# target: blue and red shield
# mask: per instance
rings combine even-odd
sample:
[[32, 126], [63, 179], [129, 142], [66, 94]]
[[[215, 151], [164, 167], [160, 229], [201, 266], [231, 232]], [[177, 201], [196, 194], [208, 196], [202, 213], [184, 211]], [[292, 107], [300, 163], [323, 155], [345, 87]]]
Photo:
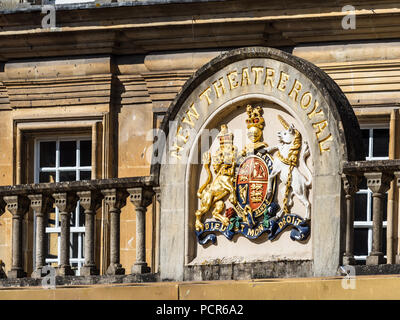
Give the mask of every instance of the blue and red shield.
[[[273, 192], [269, 199], [267, 199], [267, 191], [269, 175], [272, 170], [272, 160], [266, 152], [265, 154], [250, 155], [243, 159], [242, 160], [237, 170], [236, 179], [236, 193], [238, 204], [236, 208], [244, 212], [246, 206], [250, 206], [254, 219], [264, 213], [266, 207], [271, 201], [273, 197]], [[275, 190], [275, 178], [273, 182], [273, 190]]]

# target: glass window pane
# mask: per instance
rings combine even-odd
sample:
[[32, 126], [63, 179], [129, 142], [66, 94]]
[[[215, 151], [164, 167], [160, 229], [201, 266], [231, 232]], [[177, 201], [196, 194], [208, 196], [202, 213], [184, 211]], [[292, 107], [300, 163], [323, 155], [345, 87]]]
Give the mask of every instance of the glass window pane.
[[368, 253], [368, 229], [366, 228], [355, 228], [354, 231], [354, 255], [367, 255]]
[[49, 227], [53, 228], [59, 226], [56, 223], [56, 215], [55, 211], [51, 211], [53, 212], [50, 212], [48, 216], [48, 220], [47, 227]]
[[366, 190], [368, 189], [367, 184], [367, 178], [366, 180], [365, 176], [363, 176], [359, 184], [359, 189], [362, 190]]
[[82, 237], [80, 238], [82, 238], [81, 243], [81, 256], [84, 260], [85, 256], [84, 244], [85, 242], [85, 233], [80, 233]]
[[55, 182], [55, 178], [56, 176], [55, 172], [40, 172], [39, 175], [39, 183], [50, 183]]
[[387, 229], [385, 228], [383, 228], [383, 233], [382, 231], [383, 236], [381, 237], [383, 237], [382, 242], [382, 251], [384, 255], [386, 255], [387, 245]]
[[[39, 172], [39, 182], [56, 182], [55, 176], [60, 177], [57, 181], [61, 182], [68, 181], [75, 181], [79, 175], [80, 180], [91, 180], [91, 170], [80, 170], [78, 176], [76, 170], [63, 171], [62, 168], [69, 167], [75, 167], [78, 165], [91, 168], [92, 159], [92, 144], [90, 139], [86, 138], [78, 139], [70, 141], [60, 141], [44, 142], [39, 144], [40, 167], [54, 167], [54, 171], [48, 172]], [[70, 259], [79, 259], [79, 261], [70, 264], [75, 268], [79, 268], [84, 262], [83, 252], [84, 254], [84, 232], [74, 232], [77, 230], [71, 228], [70, 241]], [[56, 259], [58, 255], [58, 247], [59, 233], [46, 231], [47, 238], [46, 243], [46, 252], [48, 252], [47, 258]], [[80, 207], [71, 216], [71, 227], [85, 227], [85, 221], [84, 208]], [[54, 208], [49, 215], [49, 219], [47, 223], [47, 227], [59, 227], [60, 225], [55, 220]], [[59, 163], [56, 162], [57, 148], [57, 143], [59, 143], [59, 159]], [[77, 154], [78, 140], [80, 148], [79, 153], [80, 159], [77, 158]], [[77, 256], [79, 251], [81, 251], [81, 256]], [[58, 266], [56, 261], [53, 265]], [[56, 169], [57, 164], [60, 169]], [[53, 262], [47, 261], [49, 264]]]
[[71, 237], [70, 250], [71, 248], [70, 254], [70, 258], [78, 258], [78, 239], [79, 233], [73, 232], [72, 234], [71, 232]]
[[76, 211], [74, 211], [72, 215], [71, 213], [70, 222], [70, 226], [72, 227], [76, 227], [77, 225], [77, 221], [76, 217], [77, 219]]
[[355, 215], [354, 217], [355, 221], [367, 221], [367, 199], [368, 195], [366, 194], [359, 194], [359, 193], [355, 195], [355, 205], [354, 209]]
[[92, 144], [90, 140], [85, 140], [87, 141], [80, 141], [80, 166], [91, 166], [91, 160]]
[[61, 167], [70, 166], [76, 166], [76, 141], [60, 141], [60, 165]]
[[388, 156], [389, 148], [389, 130], [387, 129], [374, 129], [373, 132], [373, 156], [376, 157], [386, 157]]
[[85, 223], [85, 217], [84, 210], [80, 205], [79, 208], [79, 227], [84, 227]]
[[60, 178], [60, 182], [67, 181], [75, 181], [76, 179], [76, 172], [74, 171], [66, 171], [64, 172], [60, 172], [59, 176]]
[[49, 233], [48, 236], [48, 254], [47, 258], [57, 258], [58, 252], [58, 233]]
[[369, 156], [369, 135], [370, 137], [369, 131], [371, 130], [367, 129], [363, 129], [362, 131], [361, 129], [363, 145], [365, 154], [367, 156]]
[[91, 171], [80, 171], [80, 180], [91, 180]]
[[46, 167], [55, 167], [56, 165], [56, 142], [54, 141], [50, 141], [48, 142], [40, 142], [39, 151], [40, 149], [40, 166], [41, 168]]

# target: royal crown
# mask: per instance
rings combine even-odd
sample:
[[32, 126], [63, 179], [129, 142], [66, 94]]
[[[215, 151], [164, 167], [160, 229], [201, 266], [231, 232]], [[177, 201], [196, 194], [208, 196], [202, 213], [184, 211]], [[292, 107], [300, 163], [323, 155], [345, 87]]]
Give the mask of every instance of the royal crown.
[[229, 132], [226, 124], [222, 124], [224, 125], [221, 125], [221, 130], [218, 136], [220, 144], [221, 145], [232, 145], [233, 143], [233, 134], [230, 132]]
[[263, 113], [263, 109], [259, 106], [253, 108], [251, 105], [247, 105], [246, 111], [248, 115], [248, 117], [246, 120], [247, 128], [249, 129], [252, 127], [256, 127], [260, 129], [261, 130], [263, 130], [265, 123], [264, 119], [262, 115]]

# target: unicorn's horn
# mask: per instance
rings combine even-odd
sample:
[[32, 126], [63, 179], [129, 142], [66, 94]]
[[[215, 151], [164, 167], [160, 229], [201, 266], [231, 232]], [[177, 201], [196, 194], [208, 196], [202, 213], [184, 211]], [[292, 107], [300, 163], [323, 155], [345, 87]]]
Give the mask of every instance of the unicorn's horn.
[[286, 130], [288, 130], [290, 126], [289, 125], [279, 114], [278, 117], [278, 118], [281, 123]]

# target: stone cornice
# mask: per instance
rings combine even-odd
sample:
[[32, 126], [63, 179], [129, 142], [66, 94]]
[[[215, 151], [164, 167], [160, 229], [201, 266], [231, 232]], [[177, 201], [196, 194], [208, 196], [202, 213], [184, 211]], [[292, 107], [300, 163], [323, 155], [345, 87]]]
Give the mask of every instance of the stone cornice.
[[98, 104], [109, 105], [110, 101], [111, 84], [112, 74], [106, 74], [104, 75], [97, 75], [70, 77], [39, 79], [21, 79], [3, 80], [3, 84], [7, 89], [9, 101], [12, 108], [37, 107], [71, 106], [76, 105], [89, 105]]
[[151, 176], [142, 176], [138, 177], [115, 178], [107, 179], [88, 180], [80, 181], [76, 181], [53, 183], [43, 183], [19, 185], [0, 186], [0, 196], [36, 194], [42, 193], [46, 194], [68, 192], [75, 192], [84, 190], [87, 191], [93, 191], [106, 189], [121, 188], [148, 187], [155, 185], [155, 183]]
[[343, 174], [362, 174], [366, 172], [387, 172], [392, 173], [400, 170], [400, 160], [370, 160], [366, 161], [351, 161], [344, 163], [343, 168]]
[[0, 41], [3, 45], [0, 49], [0, 60], [6, 61], [10, 59], [90, 54], [144, 54], [155, 51], [212, 48], [221, 48], [251, 46], [292, 46], [303, 43], [371, 39], [391, 39], [400, 37], [400, 28], [395, 22], [400, 16], [400, 10], [394, 1], [382, 1], [378, 3], [370, 1], [358, 1], [356, 5], [356, 29], [344, 30], [341, 25], [342, 18], [347, 14], [341, 10], [347, 3], [343, 1], [327, 1], [323, 2], [311, 0], [306, 3], [292, 1], [283, 5], [281, 1], [256, 1], [248, 2], [236, 1], [191, 1], [183, 3], [182, 1], [157, 1], [132, 4], [84, 5], [79, 6], [79, 15], [75, 6], [57, 7], [55, 30], [41, 29], [42, 14], [39, 7], [2, 15], [0, 22]]

